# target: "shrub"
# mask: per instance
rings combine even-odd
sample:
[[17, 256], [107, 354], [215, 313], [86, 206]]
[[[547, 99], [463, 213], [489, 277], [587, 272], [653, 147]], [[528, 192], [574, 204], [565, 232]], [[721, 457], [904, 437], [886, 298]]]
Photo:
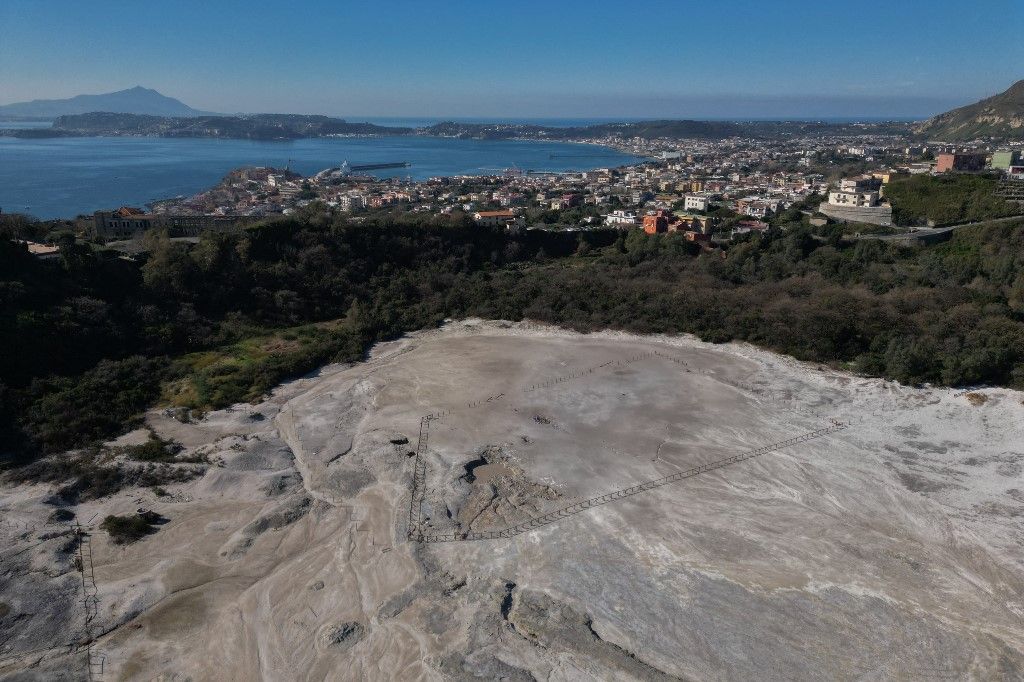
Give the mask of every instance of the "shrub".
[[121, 451], [132, 460], [147, 462], [166, 462], [175, 461], [175, 456], [182, 449], [179, 444], [160, 438], [151, 432], [148, 440], [141, 444], [126, 446]]
[[128, 516], [122, 516], [108, 515], [101, 524], [100, 528], [106, 531], [114, 543], [119, 545], [133, 543], [151, 534], [155, 533], [157, 529], [151, 521], [139, 514]]

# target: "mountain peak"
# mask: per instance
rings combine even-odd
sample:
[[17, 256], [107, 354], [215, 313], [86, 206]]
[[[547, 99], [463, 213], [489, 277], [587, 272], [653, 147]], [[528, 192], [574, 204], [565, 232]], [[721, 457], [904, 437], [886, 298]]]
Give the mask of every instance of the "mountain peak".
[[69, 99], [37, 100], [0, 106], [0, 118], [11, 117], [55, 118], [59, 116], [98, 112], [137, 114], [178, 117], [192, 117], [210, 115], [210, 112], [199, 111], [171, 97], [166, 96], [154, 89], [137, 85], [128, 89], [96, 95], [78, 95]]
[[1024, 79], [1021, 79], [1012, 85], [1006, 90], [1004, 94], [1015, 94], [1024, 93]]
[[1003, 92], [984, 99], [978, 102], [943, 113], [929, 119], [916, 128], [916, 132], [932, 139], [947, 141], [960, 141], [984, 138], [1024, 139], [1024, 79], [1016, 82]]

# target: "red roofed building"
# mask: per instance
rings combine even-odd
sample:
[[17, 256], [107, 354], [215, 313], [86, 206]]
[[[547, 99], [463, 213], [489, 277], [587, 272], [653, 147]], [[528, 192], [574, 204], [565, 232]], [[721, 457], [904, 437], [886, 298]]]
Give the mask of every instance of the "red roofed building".
[[643, 221], [643, 228], [646, 234], [666, 233], [669, 228], [670, 220], [674, 222], [674, 217], [667, 211], [663, 210], [659, 210], [652, 214], [645, 215]]
[[521, 221], [519, 217], [511, 210], [500, 210], [498, 211], [484, 211], [476, 212], [473, 216], [475, 223], [482, 226], [510, 226], [519, 225]]

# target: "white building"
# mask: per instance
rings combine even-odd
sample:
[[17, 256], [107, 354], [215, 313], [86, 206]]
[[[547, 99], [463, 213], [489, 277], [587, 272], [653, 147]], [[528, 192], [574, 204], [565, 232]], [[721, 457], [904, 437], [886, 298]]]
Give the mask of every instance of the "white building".
[[836, 206], [873, 207], [879, 205], [880, 193], [880, 180], [869, 176], [856, 177], [841, 180], [839, 189], [829, 193], [829, 204]]
[[632, 211], [616, 210], [605, 216], [605, 224], [611, 226], [634, 226], [639, 224], [639, 219], [636, 213]]
[[338, 204], [342, 211], [351, 211], [355, 209], [366, 207], [366, 200], [364, 196], [356, 194], [358, 195], [343, 195], [338, 198]]
[[828, 203], [835, 206], [873, 207], [878, 205], [879, 201], [879, 192], [872, 190], [867, 191], [849, 190], [840, 189], [829, 193]]
[[514, 226], [519, 225], [523, 222], [512, 210], [505, 210], [503, 211], [481, 211], [474, 213], [473, 217], [476, 224], [483, 226]]
[[684, 209], [687, 211], [707, 211], [710, 204], [710, 199], [707, 195], [691, 194], [687, 194], [684, 198]]
[[846, 222], [860, 222], [888, 226], [892, 224], [892, 207], [881, 202], [881, 179], [869, 175], [842, 180], [838, 189], [829, 192], [828, 201], [819, 205], [818, 210], [833, 219]]

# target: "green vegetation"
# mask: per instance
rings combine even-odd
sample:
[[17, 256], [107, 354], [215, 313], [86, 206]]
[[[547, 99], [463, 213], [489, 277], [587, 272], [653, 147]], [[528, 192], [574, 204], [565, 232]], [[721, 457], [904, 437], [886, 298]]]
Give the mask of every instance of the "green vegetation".
[[360, 360], [363, 353], [363, 342], [352, 323], [343, 319], [331, 322], [287, 328], [276, 333], [260, 335], [217, 349], [188, 354], [173, 364], [170, 374], [173, 378], [163, 388], [163, 402], [173, 406], [201, 410], [211, 407], [219, 407], [238, 402], [257, 400], [280, 382], [281, 377], [298, 376], [328, 362]]
[[176, 454], [182, 450], [180, 445], [171, 441], [162, 439], [151, 432], [149, 437], [144, 443], [122, 447], [121, 451], [131, 460], [142, 462], [171, 462], [176, 461]]
[[157, 531], [155, 523], [149, 518], [141, 513], [129, 516], [108, 515], [100, 525], [101, 529], [105, 530], [115, 544], [129, 544], [140, 540]]
[[97, 446], [91, 446], [58, 456], [38, 459], [11, 469], [7, 476], [14, 482], [36, 481], [60, 484], [53, 499], [66, 504], [75, 504], [81, 501], [101, 498], [130, 486], [149, 487], [161, 486], [165, 484], [186, 482], [202, 474], [205, 468], [188, 463], [150, 462], [139, 465], [118, 464], [114, 459], [111, 452]]
[[[282, 380], [312, 371], [326, 362], [359, 360], [371, 343], [464, 316], [517, 320], [528, 318], [584, 330], [615, 328], [638, 332], [693, 333], [708, 341], [746, 340], [796, 357], [911, 383], [931, 382], [948, 385], [995, 384], [1024, 387], [1024, 220], [959, 230], [950, 241], [937, 246], [909, 247], [875, 241], [844, 242], [840, 225], [809, 229], [798, 211], [783, 217], [767, 235], [752, 234], [723, 251], [707, 252], [677, 236], [614, 231], [509, 233], [476, 227], [460, 216], [380, 215], [355, 224], [342, 217], [311, 211], [298, 217], [260, 224], [234, 234], [206, 234], [195, 247], [152, 238], [149, 259], [142, 265], [111, 257], [84, 244], [69, 244], [59, 262], [39, 262], [7, 240], [0, 240], [0, 344], [8, 351], [0, 355], [0, 441], [18, 479], [70, 481], [60, 493], [67, 498], [97, 497], [126, 484], [156, 485], [197, 475], [198, 468], [168, 460], [168, 445], [148, 443], [135, 454], [134, 466], [110, 466], [109, 453], [91, 446], [138, 423], [141, 412], [158, 403], [196, 412], [257, 399]], [[40, 456], [78, 447], [77, 453], [39, 460]]]
[[920, 175], [897, 177], [884, 186], [884, 194], [892, 205], [894, 222], [898, 225], [918, 225], [933, 224], [939, 226], [1017, 215], [1024, 211], [1020, 205], [1008, 202], [995, 194], [998, 184], [997, 178], [983, 175], [949, 173], [940, 176]]

